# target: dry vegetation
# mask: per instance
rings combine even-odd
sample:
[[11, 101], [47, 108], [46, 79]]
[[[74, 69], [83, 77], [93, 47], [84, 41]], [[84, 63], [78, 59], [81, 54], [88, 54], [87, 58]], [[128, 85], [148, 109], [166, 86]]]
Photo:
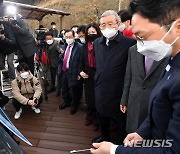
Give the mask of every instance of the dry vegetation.
[[[71, 14], [71, 15], [65, 18], [65, 28], [69, 28], [73, 25], [75, 24], [79, 25], [83, 24], [87, 24], [91, 22], [98, 21], [98, 18], [105, 10], [112, 9], [116, 11], [118, 11], [119, 5], [119, 0], [37, 0], [35, 4], [36, 5], [43, 7], [49, 8], [53, 8], [59, 10], [61, 10], [72, 13]], [[58, 24], [56, 25], [59, 26], [59, 18], [58, 16], [54, 16], [48, 15], [50, 16], [46, 16], [43, 20], [43, 25], [48, 28], [50, 27], [50, 24], [53, 20], [54, 21]], [[128, 4], [129, 4], [129, 0], [122, 0], [121, 10], [122, 9], [127, 8]], [[33, 30], [37, 25], [37, 22], [30, 22], [30, 26]]]

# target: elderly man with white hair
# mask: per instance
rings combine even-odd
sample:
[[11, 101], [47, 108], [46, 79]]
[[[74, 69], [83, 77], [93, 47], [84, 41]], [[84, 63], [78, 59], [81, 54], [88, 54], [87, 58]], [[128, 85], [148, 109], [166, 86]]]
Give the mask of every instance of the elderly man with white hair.
[[120, 102], [123, 90], [124, 80], [125, 73], [128, 56], [128, 49], [135, 44], [137, 44], [135, 40], [124, 36], [119, 32], [120, 20], [119, 16], [116, 12], [112, 10], [108, 10], [101, 15], [100, 22], [100, 28], [102, 32], [103, 36], [97, 39], [94, 43], [94, 47], [96, 62], [95, 88], [95, 98], [98, 118], [101, 131], [101, 136], [94, 139], [93, 138], [93, 142], [110, 141], [110, 120], [114, 118], [117, 124], [117, 128], [116, 143], [122, 143], [123, 139], [126, 135], [125, 126], [126, 116], [120, 110]]

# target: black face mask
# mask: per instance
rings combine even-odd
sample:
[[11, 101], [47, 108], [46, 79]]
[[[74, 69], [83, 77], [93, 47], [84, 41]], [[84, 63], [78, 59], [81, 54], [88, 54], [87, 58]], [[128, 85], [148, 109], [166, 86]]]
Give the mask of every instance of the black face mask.
[[89, 34], [87, 38], [88, 40], [89, 41], [94, 42], [98, 37], [98, 35], [96, 34], [90, 34], [90, 36]]

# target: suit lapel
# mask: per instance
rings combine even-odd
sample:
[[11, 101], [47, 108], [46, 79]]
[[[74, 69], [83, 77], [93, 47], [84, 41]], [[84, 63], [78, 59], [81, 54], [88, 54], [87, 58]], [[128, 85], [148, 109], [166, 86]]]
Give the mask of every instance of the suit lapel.
[[76, 55], [77, 49], [78, 48], [75, 42], [74, 45], [72, 49], [71, 54], [70, 61], [74, 61], [73, 60], [75, 53]]
[[158, 62], [154, 61], [148, 73], [145, 78], [145, 81], [147, 77], [148, 78], [156, 69], [161, 63], [163, 61]]
[[[163, 61], [164, 63], [164, 59], [158, 62], [154, 61], [152, 66], [149, 71], [145, 79], [146, 80], [156, 69]], [[167, 58], [167, 64], [163, 66], [166, 67], [166, 65], [167, 65], [169, 60], [168, 59], [170, 58]], [[166, 68], [162, 69], [165, 70], [165, 69]], [[164, 71], [163, 70], [163, 72], [164, 72]], [[161, 75], [162, 77], [162, 74]]]
[[106, 38], [102, 37], [100, 39], [100, 44], [101, 42], [102, 46], [101, 45], [99, 50], [101, 58], [104, 64], [105, 58], [104, 56], [108, 47], [106, 45]]
[[143, 79], [145, 78], [145, 74], [144, 63], [144, 58], [142, 54], [141, 54], [136, 51], [138, 50], [134, 51], [138, 53], [135, 55], [137, 55], [137, 62], [139, 71]]

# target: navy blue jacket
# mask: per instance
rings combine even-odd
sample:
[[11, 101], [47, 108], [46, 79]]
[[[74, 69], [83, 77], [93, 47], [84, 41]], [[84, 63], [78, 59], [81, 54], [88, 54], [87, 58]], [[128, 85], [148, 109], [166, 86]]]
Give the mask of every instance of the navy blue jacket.
[[144, 139], [168, 139], [173, 140], [172, 145], [172, 147], [164, 148], [165, 147], [154, 148], [156, 147], [142, 148], [127, 148], [120, 146], [116, 149], [116, 154], [124, 153], [123, 154], [135, 153], [142, 154], [179, 154], [180, 152], [180, 53], [173, 58], [173, 59], [170, 63], [171, 67], [170, 70], [164, 73], [163, 74], [160, 81], [159, 81], [157, 85], [152, 92], [150, 97], [149, 108], [149, 115], [145, 121], [142, 124], [137, 131], [138, 134]]
[[136, 44], [136, 40], [123, 36], [120, 32], [113, 40], [109, 41], [109, 46], [106, 45], [106, 39], [105, 37], [101, 37], [95, 40], [94, 45], [95, 57], [96, 61], [96, 65], [95, 86], [95, 98], [97, 111], [102, 115], [100, 116], [110, 117], [118, 115], [120, 111], [119, 106], [120, 106], [120, 102], [123, 90], [125, 71], [126, 73], [126, 67], [128, 56], [128, 52], [129, 48], [135, 44]]
[[[76, 42], [75, 42], [72, 50], [70, 59], [69, 64], [69, 84], [70, 88], [72, 86], [77, 86], [82, 84], [82, 81], [79, 81], [77, 80], [79, 73], [78, 69], [79, 71], [80, 60], [82, 52], [83, 48], [82, 50], [82, 45], [80, 43]], [[60, 54], [60, 62], [58, 68], [58, 75], [61, 75], [62, 73], [62, 68], [63, 64], [64, 54]], [[66, 50], [67, 46], [67, 43], [62, 49]]]

